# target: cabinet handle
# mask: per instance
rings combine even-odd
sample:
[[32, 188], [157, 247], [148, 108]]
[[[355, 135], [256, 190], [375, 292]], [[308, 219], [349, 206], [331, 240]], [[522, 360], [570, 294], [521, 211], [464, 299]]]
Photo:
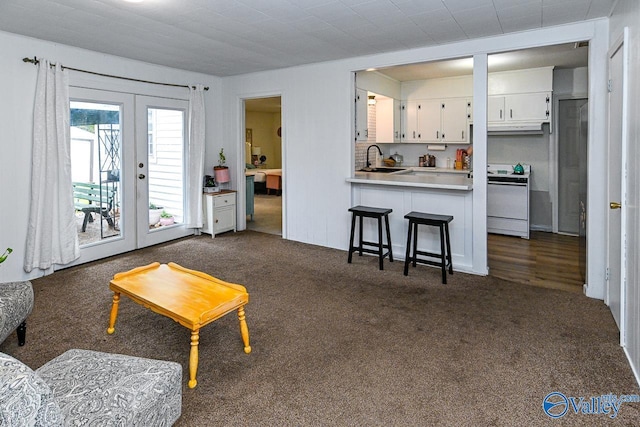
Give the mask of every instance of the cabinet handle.
[[444, 132], [441, 136], [441, 139], [444, 140], [445, 139], [445, 135]]
[[510, 118], [513, 118], [512, 109], [510, 109]]
[[417, 132], [413, 131], [413, 136], [414, 140], [416, 137], [416, 133]]
[[504, 110], [500, 109], [500, 119], [504, 118], [503, 117], [503, 111]]
[[461, 132], [462, 136], [463, 141], [464, 139], [464, 131]]
[[439, 131], [436, 131], [436, 139], [439, 139], [440, 138], [439, 133]]

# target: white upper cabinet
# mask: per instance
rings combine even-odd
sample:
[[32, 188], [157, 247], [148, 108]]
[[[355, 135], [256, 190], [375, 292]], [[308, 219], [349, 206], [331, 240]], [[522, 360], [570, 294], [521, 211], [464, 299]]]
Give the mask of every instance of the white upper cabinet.
[[439, 99], [408, 101], [404, 103], [403, 118], [403, 131], [401, 136], [402, 142], [418, 142], [463, 143], [468, 141], [468, 126], [470, 114], [471, 102], [465, 98], [452, 98], [450, 99]]
[[487, 118], [488, 122], [503, 122], [505, 119], [505, 96], [488, 96], [487, 113]]
[[549, 121], [550, 117], [551, 93], [545, 92], [540, 93], [518, 94], [505, 96], [505, 115], [507, 120], [520, 121]]
[[490, 73], [488, 81], [488, 102], [487, 119], [489, 124], [503, 126], [522, 124], [540, 124], [544, 122], [551, 123], [552, 117], [551, 110], [552, 104], [553, 66], [533, 69], [503, 72]]
[[460, 143], [468, 142], [468, 119], [470, 118], [471, 102], [466, 99], [458, 99], [448, 99], [442, 101], [441, 118], [441, 142]]
[[400, 142], [400, 101], [386, 97], [376, 96], [375, 113], [376, 111], [376, 130], [375, 137], [377, 143]]
[[441, 126], [441, 100], [422, 100], [418, 102], [418, 121], [419, 137], [420, 141], [429, 142], [435, 142], [440, 140], [442, 135]]
[[368, 100], [367, 91], [362, 89], [356, 89], [355, 108], [356, 117], [355, 130], [355, 141], [368, 141], [368, 119], [367, 102]]
[[401, 142], [418, 142], [420, 138], [420, 134], [418, 128], [418, 101], [407, 101], [402, 104], [401, 133]]

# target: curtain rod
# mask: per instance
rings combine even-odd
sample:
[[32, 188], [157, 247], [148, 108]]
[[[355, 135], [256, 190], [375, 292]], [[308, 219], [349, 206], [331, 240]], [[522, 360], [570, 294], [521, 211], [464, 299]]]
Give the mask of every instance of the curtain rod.
[[[195, 86], [184, 85], [158, 82], [138, 79], [120, 76], [101, 73], [79, 69], [65, 66], [61, 65], [62, 68], [79, 72], [95, 75], [126, 80], [145, 83], [152, 84], [168, 86], [177, 87], [182, 87], [187, 88], [191, 87], [195, 89]], [[28, 63], [38, 64], [40, 62], [35, 56], [32, 58], [23, 57], [23, 62]], [[209, 87], [204, 87], [205, 92], [209, 90]], [[55, 66], [55, 63], [50, 63], [50, 66]]]

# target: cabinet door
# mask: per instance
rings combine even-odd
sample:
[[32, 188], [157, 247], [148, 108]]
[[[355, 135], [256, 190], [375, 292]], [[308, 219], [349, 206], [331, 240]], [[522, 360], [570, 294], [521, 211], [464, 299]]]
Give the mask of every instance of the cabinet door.
[[441, 122], [441, 141], [446, 142], [465, 142], [468, 140], [467, 113], [467, 99], [448, 99], [442, 101]]
[[532, 93], [530, 94], [517, 94], [505, 96], [505, 110], [507, 114], [507, 120], [520, 121], [549, 121], [550, 115], [550, 93]]
[[355, 138], [356, 141], [367, 141], [368, 137], [368, 133], [367, 130], [368, 126], [367, 97], [367, 90], [357, 89], [356, 90], [355, 108], [356, 116], [356, 122], [355, 127], [356, 131]]
[[418, 138], [420, 141], [431, 142], [441, 141], [441, 116], [442, 104], [440, 100], [423, 100], [418, 103], [418, 108], [417, 112], [418, 116]]
[[417, 127], [418, 121], [417, 115], [418, 107], [418, 103], [415, 101], [407, 101], [402, 106], [403, 110], [402, 119], [402, 131], [401, 140], [404, 142], [414, 142], [418, 141], [418, 131]]
[[487, 115], [487, 122], [503, 122], [505, 119], [505, 96], [488, 96]]
[[390, 98], [382, 98], [377, 101], [375, 106], [376, 118], [376, 132], [375, 134], [376, 142], [381, 143], [385, 143], [394, 142], [394, 100]]
[[228, 206], [230, 207], [215, 208], [214, 215], [214, 232], [217, 233], [231, 230], [235, 229], [235, 206]]
[[401, 109], [402, 104], [400, 100], [395, 99], [393, 100], [394, 118], [394, 142], [401, 142], [401, 134], [402, 130], [401, 126], [402, 108]]

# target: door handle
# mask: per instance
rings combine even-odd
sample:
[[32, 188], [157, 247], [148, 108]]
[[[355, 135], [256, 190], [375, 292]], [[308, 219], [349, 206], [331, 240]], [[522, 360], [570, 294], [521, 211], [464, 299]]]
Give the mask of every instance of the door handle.
[[621, 203], [617, 202], [610, 202], [610, 209], [621, 209]]
[[147, 177], [143, 174], [139, 174], [138, 177], [139, 179], [143, 179]]

